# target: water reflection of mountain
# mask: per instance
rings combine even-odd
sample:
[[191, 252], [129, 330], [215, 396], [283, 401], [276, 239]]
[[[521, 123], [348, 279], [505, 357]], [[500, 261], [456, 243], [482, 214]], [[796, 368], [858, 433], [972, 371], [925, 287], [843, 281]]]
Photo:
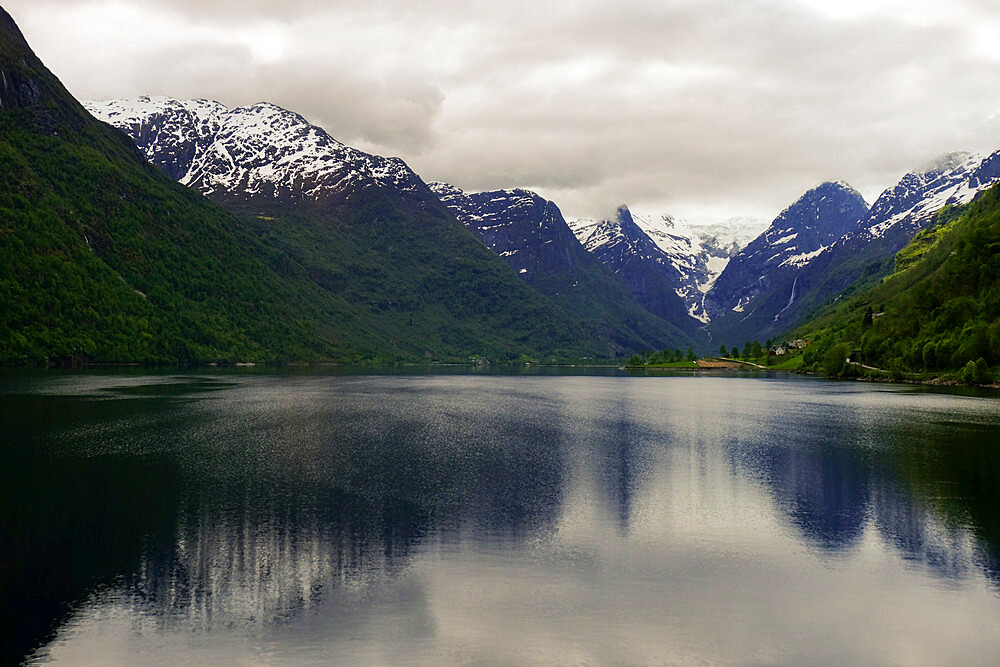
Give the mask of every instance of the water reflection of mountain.
[[[360, 456], [351, 462], [341, 461], [345, 469], [361, 471], [358, 478], [332, 478], [325, 484], [312, 481], [297, 484], [284, 477], [280, 486], [268, 484], [247, 490], [200, 486], [187, 493], [178, 514], [176, 538], [173, 548], [144, 557], [128, 586], [138, 603], [149, 607], [158, 623], [180, 623], [197, 627], [267, 624], [309, 608], [336, 586], [361, 591], [395, 576], [410, 563], [413, 551], [428, 534], [448, 534], [451, 540], [461, 540], [464, 531], [510, 541], [522, 539], [556, 520], [561, 479], [547, 447], [527, 448], [517, 440], [505, 448], [462, 450], [467, 457], [457, 461], [440, 457], [398, 456], [373, 459]], [[413, 440], [395, 443], [400, 452], [411, 449]]]
[[947, 424], [936, 430], [910, 431], [903, 427], [877, 435], [878, 448], [860, 447], [852, 443], [864, 441], [853, 433], [821, 442], [789, 440], [778, 446], [762, 447], [741, 458], [755, 477], [763, 480], [781, 509], [809, 543], [830, 554], [854, 549], [871, 527], [903, 558], [943, 578], [965, 578], [971, 568], [978, 567], [989, 577], [1000, 583], [997, 554], [1000, 543], [1000, 493], [994, 481], [1000, 477], [1000, 457], [995, 446], [996, 429]]
[[193, 392], [167, 383], [131, 391], [127, 398], [0, 400], [0, 422], [9, 427], [0, 443], [0, 469], [13, 472], [0, 487], [2, 662], [15, 662], [50, 637], [76, 608], [86, 614], [108, 600], [144, 626], [170, 630], [244, 628], [274, 630], [284, 622], [343, 627], [352, 604], [391, 590], [448, 550], [512, 548], [534, 558], [544, 537], [553, 535], [559, 557], [625, 552], [626, 565], [637, 552], [653, 573], [672, 557], [657, 540], [675, 547], [740, 544], [733, 524], [751, 515], [765, 531], [775, 526], [769, 496], [780, 510], [779, 548], [789, 543], [784, 525], [822, 557], [882, 543], [913, 567], [947, 579], [970, 578], [981, 568], [996, 581], [999, 535], [997, 427], [876, 419], [879, 410], [845, 416], [855, 399], [797, 404], [792, 391], [777, 403], [720, 391], [716, 382], [671, 385], [605, 382], [568, 383], [455, 377], [442, 379], [298, 378], [240, 380], [225, 390]]
[[822, 447], [800, 443], [768, 449], [761, 457], [760, 468], [779, 506], [787, 513], [791, 520], [812, 543], [825, 550], [836, 551], [853, 547], [861, 538], [865, 529], [870, 504], [869, 491], [870, 476], [867, 467], [856, 458]]
[[[371, 398], [363, 392], [330, 405], [329, 400], [251, 403], [232, 413], [225, 397], [193, 406], [155, 399], [138, 408], [132, 400], [101, 402], [100, 418], [89, 422], [84, 412], [72, 411], [73, 424], [60, 423], [60, 410], [44, 410], [45, 423], [25, 432], [59, 432], [45, 459], [21, 466], [11, 447], [2, 447], [7, 467], [21, 473], [2, 489], [4, 552], [0, 580], [4, 627], [4, 663], [15, 662], [49, 639], [70, 613], [94, 594], [109, 595], [162, 624], [178, 623], [190, 627], [268, 624], [310, 608], [333, 588], [360, 591], [393, 577], [411, 562], [413, 551], [431, 534], [458, 542], [466, 535], [517, 543], [550, 526], [557, 520], [563, 487], [564, 434], [558, 427], [512, 408], [486, 418], [461, 406], [440, 403], [440, 393], [405, 397], [406, 405], [359, 406]], [[116, 457], [89, 458], [95, 451], [114, 452]]]
[[16, 664], [36, 648], [50, 640], [63, 621], [96, 590], [116, 584], [121, 573], [133, 571], [143, 552], [165, 549], [170, 544], [180, 481], [176, 469], [161, 462], [128, 462], [110, 457], [53, 459], [6, 451], [0, 460], [5, 476], [0, 492], [3, 520], [0, 526], [0, 647], [0, 664]]
[[629, 412], [627, 404], [613, 405], [617, 417], [598, 420], [590, 424], [588, 429], [589, 445], [593, 451], [594, 472], [608, 508], [616, 513], [618, 534], [626, 537], [632, 529], [634, 505], [636, 496], [648, 478], [655, 456], [662, 454], [669, 440], [668, 434], [654, 429]]

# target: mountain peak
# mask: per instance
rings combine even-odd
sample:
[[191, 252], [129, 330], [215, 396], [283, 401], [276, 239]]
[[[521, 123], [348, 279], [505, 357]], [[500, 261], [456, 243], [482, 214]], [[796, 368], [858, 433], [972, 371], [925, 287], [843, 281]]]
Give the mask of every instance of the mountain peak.
[[810, 207], [817, 208], [829, 204], [833, 198], [842, 198], [851, 205], [861, 205], [867, 209], [868, 205], [859, 191], [845, 181], [826, 181], [808, 190], [782, 212], [778, 217], [779, 219], [790, 211], [804, 207]]
[[959, 170], [964, 171], [969, 168], [974, 167], [982, 161], [982, 156], [976, 153], [967, 151], [954, 151], [940, 156], [937, 158], [926, 163], [911, 173], [922, 176], [932, 176], [947, 172]]
[[422, 182], [401, 159], [371, 155], [345, 145], [298, 114], [266, 101], [231, 109], [218, 102], [207, 100], [177, 100], [165, 97], [145, 96], [136, 99], [86, 102], [86, 108], [97, 117], [125, 131], [152, 162], [181, 183], [194, 186], [206, 194], [218, 194], [241, 199], [259, 197], [300, 201], [343, 200], [359, 189], [389, 187], [405, 192], [426, 191]]
[[30, 50], [28, 44], [16, 23], [10, 15], [0, 6], [0, 49], [6, 50], [12, 45], [24, 50]]
[[823, 183], [809, 190], [778, 215], [768, 228], [743, 250], [736, 254], [717, 279], [706, 297], [706, 308], [713, 319], [732, 311], [742, 313], [751, 301], [781, 282], [778, 277], [786, 272], [795, 270], [808, 263], [840, 238], [855, 229], [869, 210], [867, 203], [856, 189], [841, 181]]
[[465, 193], [461, 188], [442, 181], [428, 181], [427, 184], [433, 193], [439, 197], [464, 195]]

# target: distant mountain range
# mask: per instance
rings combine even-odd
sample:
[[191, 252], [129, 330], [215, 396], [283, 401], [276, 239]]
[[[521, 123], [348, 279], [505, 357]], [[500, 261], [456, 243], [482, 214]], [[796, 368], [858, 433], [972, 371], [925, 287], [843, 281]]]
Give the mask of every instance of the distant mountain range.
[[704, 325], [709, 319], [704, 307], [704, 294], [734, 255], [765, 226], [760, 221], [750, 218], [735, 218], [719, 224], [692, 225], [668, 216], [633, 215], [623, 204], [614, 219], [602, 220], [579, 218], [568, 221], [574, 232], [585, 246], [613, 269], [626, 284], [634, 285], [638, 298], [677, 318], [675, 301], [667, 292], [675, 292], [684, 304], [688, 315]]
[[[87, 107], [97, 116], [128, 132], [149, 159], [182, 183], [191, 185], [231, 209], [253, 202], [347, 204], [354, 189], [389, 191], [426, 210], [434, 196], [490, 250], [502, 257], [521, 280], [597, 331], [617, 350], [691, 344], [705, 350], [715, 343], [768, 338], [793, 329], [813, 310], [861, 280], [885, 275], [894, 253], [927, 224], [942, 205], [966, 203], [995, 180], [999, 159], [960, 153], [948, 155], [927, 168], [907, 175], [869, 207], [859, 193], [846, 183], [824, 183], [801, 196], [752, 241], [748, 237], [764, 225], [743, 219], [728, 228], [694, 227], [667, 216], [635, 216], [623, 204], [612, 220], [564, 219], [557, 205], [527, 190], [513, 189], [468, 193], [442, 182], [426, 185], [401, 160], [365, 154], [336, 141], [295, 114], [266, 103], [230, 110], [215, 102], [142, 98], [129, 101], [88, 102]], [[655, 317], [651, 319], [637, 310], [636, 305]]]
[[[882, 193], [870, 208], [858, 192], [845, 182], [824, 183], [810, 190], [784, 210], [764, 231], [747, 243], [726, 246], [702, 233], [693, 233], [669, 217], [634, 217], [624, 205], [613, 220], [573, 219], [568, 222], [587, 249], [606, 263], [648, 309], [676, 321], [682, 321], [669, 292], [673, 291], [684, 301], [688, 315], [702, 322], [701, 329], [713, 344], [741, 345], [746, 340], [764, 340], [791, 331], [819, 307], [880, 280], [891, 272], [895, 254], [921, 230], [929, 226], [942, 206], [966, 204], [1000, 179], [1000, 151], [987, 157], [966, 153], [950, 153], [924, 168], [905, 175], [898, 184]], [[753, 220], [742, 228], [755, 229]]]

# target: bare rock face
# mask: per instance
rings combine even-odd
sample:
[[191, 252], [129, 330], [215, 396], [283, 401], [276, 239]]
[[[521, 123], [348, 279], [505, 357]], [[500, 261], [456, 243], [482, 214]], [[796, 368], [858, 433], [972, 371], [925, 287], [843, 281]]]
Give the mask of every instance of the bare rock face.
[[508, 189], [474, 193], [466, 193], [456, 187], [440, 182], [433, 182], [428, 185], [441, 200], [485, 245], [504, 258], [522, 279], [531, 284], [537, 275], [551, 272], [571, 271], [594, 262], [573, 234], [556, 205], [533, 192], [522, 189]]
[[599, 221], [582, 219], [572, 221], [573, 230], [586, 248], [611, 269], [626, 286], [640, 304], [650, 312], [670, 321], [682, 322], [690, 329], [696, 328], [702, 324], [691, 316], [679, 292], [683, 282], [682, 274], [676, 265], [672, 256], [666, 252], [637, 224], [628, 208], [624, 205], [619, 207], [614, 218]]
[[[590, 319], [612, 318], [637, 331], [653, 330], [657, 317], [667, 321], [674, 332], [674, 345], [687, 345], [675, 332], [694, 333], [698, 322], [687, 316], [671, 285], [664, 287], [658, 281], [653, 288], [636, 279], [636, 272], [620, 272], [600, 254], [590, 252], [578, 238], [555, 204], [528, 190], [508, 189], [474, 193], [467, 193], [446, 183], [433, 182], [428, 185], [448, 208], [488, 247], [507, 260], [512, 269], [526, 282], [580, 316]], [[658, 286], [664, 288], [669, 307], [650, 297], [649, 293]], [[644, 233], [630, 221], [629, 234], [650, 244]]]

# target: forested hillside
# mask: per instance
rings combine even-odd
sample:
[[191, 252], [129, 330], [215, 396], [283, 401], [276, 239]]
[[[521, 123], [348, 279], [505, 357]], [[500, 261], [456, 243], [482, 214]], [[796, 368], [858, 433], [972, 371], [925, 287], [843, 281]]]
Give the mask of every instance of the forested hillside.
[[427, 190], [419, 206], [385, 189], [366, 187], [351, 193], [352, 199], [319, 210], [242, 202], [230, 213], [192, 189], [179, 185], [145, 160], [125, 134], [93, 118], [37, 59], [9, 15], [0, 11], [0, 364], [25, 364], [115, 362], [364, 361], [466, 360], [480, 354], [496, 359], [612, 358], [625, 352], [600, 333], [584, 327], [548, 299], [524, 285], [503, 261], [484, 247]]

